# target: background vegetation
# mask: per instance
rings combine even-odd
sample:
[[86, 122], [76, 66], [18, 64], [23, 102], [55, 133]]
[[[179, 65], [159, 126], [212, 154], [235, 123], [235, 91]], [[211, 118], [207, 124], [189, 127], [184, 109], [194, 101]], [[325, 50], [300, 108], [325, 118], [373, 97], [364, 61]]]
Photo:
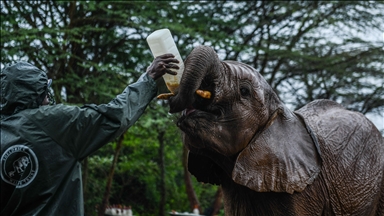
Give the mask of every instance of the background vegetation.
[[[135, 81], [151, 62], [153, 58], [145, 39], [152, 32], [161, 28], [170, 28], [183, 59], [197, 45], [208, 45], [215, 48], [221, 59], [241, 61], [258, 69], [289, 107], [296, 110], [313, 99], [325, 98], [335, 100], [349, 109], [376, 116], [380, 119], [378, 123], [384, 125], [384, 53], [383, 44], [384, 22], [384, 3], [380, 1], [326, 1], [322, 2], [312, 1], [277, 2], [257, 1], [187, 1], [12, 1], [2, 0], [1, 5], [1, 66], [20, 60], [28, 61], [45, 70], [50, 78], [55, 79], [52, 87], [57, 102], [75, 105], [90, 103], [106, 103], [123, 90], [126, 85]], [[185, 155], [179, 132], [174, 123], [177, 115], [169, 115], [166, 102], [154, 100], [142, 118], [120, 138], [102, 148], [83, 162], [83, 178], [86, 215], [97, 215], [96, 206], [119, 204], [132, 206], [135, 215], [166, 215], [170, 210], [189, 211], [196, 201], [202, 213], [215, 210], [216, 214], [224, 214], [222, 209], [218, 211], [215, 205], [220, 204], [220, 190], [217, 186], [201, 184], [183, 170]], [[192, 185], [185, 184], [190, 180]]]

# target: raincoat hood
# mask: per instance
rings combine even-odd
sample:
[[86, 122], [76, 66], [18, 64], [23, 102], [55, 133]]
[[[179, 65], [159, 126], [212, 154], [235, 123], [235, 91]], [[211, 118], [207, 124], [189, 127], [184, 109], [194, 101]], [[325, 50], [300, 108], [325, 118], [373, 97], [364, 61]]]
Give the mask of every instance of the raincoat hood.
[[5, 67], [1, 72], [0, 76], [1, 80], [1, 100], [0, 109], [1, 115], [7, 115], [12, 114], [24, 109], [31, 108], [36, 108], [40, 106], [45, 97], [47, 93], [48, 85], [47, 83], [48, 79], [46, 73], [38, 68], [26, 62], [18, 62], [18, 63]]

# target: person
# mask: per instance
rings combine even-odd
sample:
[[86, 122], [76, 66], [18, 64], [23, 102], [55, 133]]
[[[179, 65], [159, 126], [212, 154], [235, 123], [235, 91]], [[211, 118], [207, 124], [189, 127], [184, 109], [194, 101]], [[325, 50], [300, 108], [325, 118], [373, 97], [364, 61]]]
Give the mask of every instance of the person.
[[48, 84], [50, 83], [45, 72], [27, 62], [20, 62], [4, 68], [1, 73], [1, 101], [0, 106], [1, 116], [1, 208], [0, 215], [84, 215], [82, 191], [81, 166], [80, 162], [86, 157], [101, 147], [124, 133], [143, 113], [147, 106], [157, 93], [157, 85], [155, 81], [166, 73], [173, 75], [177, 74], [171, 68], [178, 69], [178, 60], [171, 54], [165, 54], [156, 58], [148, 68], [136, 82], [126, 87], [124, 91], [107, 104], [96, 105], [91, 104], [80, 107], [60, 104], [49, 106]]

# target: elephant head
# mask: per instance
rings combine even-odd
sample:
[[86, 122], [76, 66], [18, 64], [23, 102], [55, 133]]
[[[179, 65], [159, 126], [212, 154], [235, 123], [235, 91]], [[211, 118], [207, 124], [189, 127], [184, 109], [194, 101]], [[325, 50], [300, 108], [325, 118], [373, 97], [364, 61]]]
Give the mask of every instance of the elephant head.
[[[287, 192], [301, 191], [318, 175], [320, 168], [320, 157], [315, 144], [302, 119], [286, 108], [263, 77], [253, 68], [245, 64], [233, 61], [221, 61], [212, 47], [198, 46], [190, 54], [185, 61], [185, 68], [178, 93], [169, 100], [171, 113], [182, 112], [176, 125], [182, 130], [184, 143], [189, 149], [189, 170], [200, 181], [216, 184], [221, 184], [228, 179], [253, 190], [262, 192], [266, 191]], [[211, 96], [205, 97], [203, 92], [208, 92]]]

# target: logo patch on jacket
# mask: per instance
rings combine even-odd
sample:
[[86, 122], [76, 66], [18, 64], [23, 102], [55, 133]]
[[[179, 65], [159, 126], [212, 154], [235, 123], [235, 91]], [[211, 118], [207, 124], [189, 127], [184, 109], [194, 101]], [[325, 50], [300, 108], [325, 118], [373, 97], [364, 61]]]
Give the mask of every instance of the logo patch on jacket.
[[23, 145], [14, 145], [7, 149], [1, 156], [1, 176], [2, 180], [8, 183], [17, 187], [17, 188], [21, 188], [26, 186], [32, 182], [36, 176], [38, 172], [38, 161], [36, 156], [34, 152], [29, 148]]

